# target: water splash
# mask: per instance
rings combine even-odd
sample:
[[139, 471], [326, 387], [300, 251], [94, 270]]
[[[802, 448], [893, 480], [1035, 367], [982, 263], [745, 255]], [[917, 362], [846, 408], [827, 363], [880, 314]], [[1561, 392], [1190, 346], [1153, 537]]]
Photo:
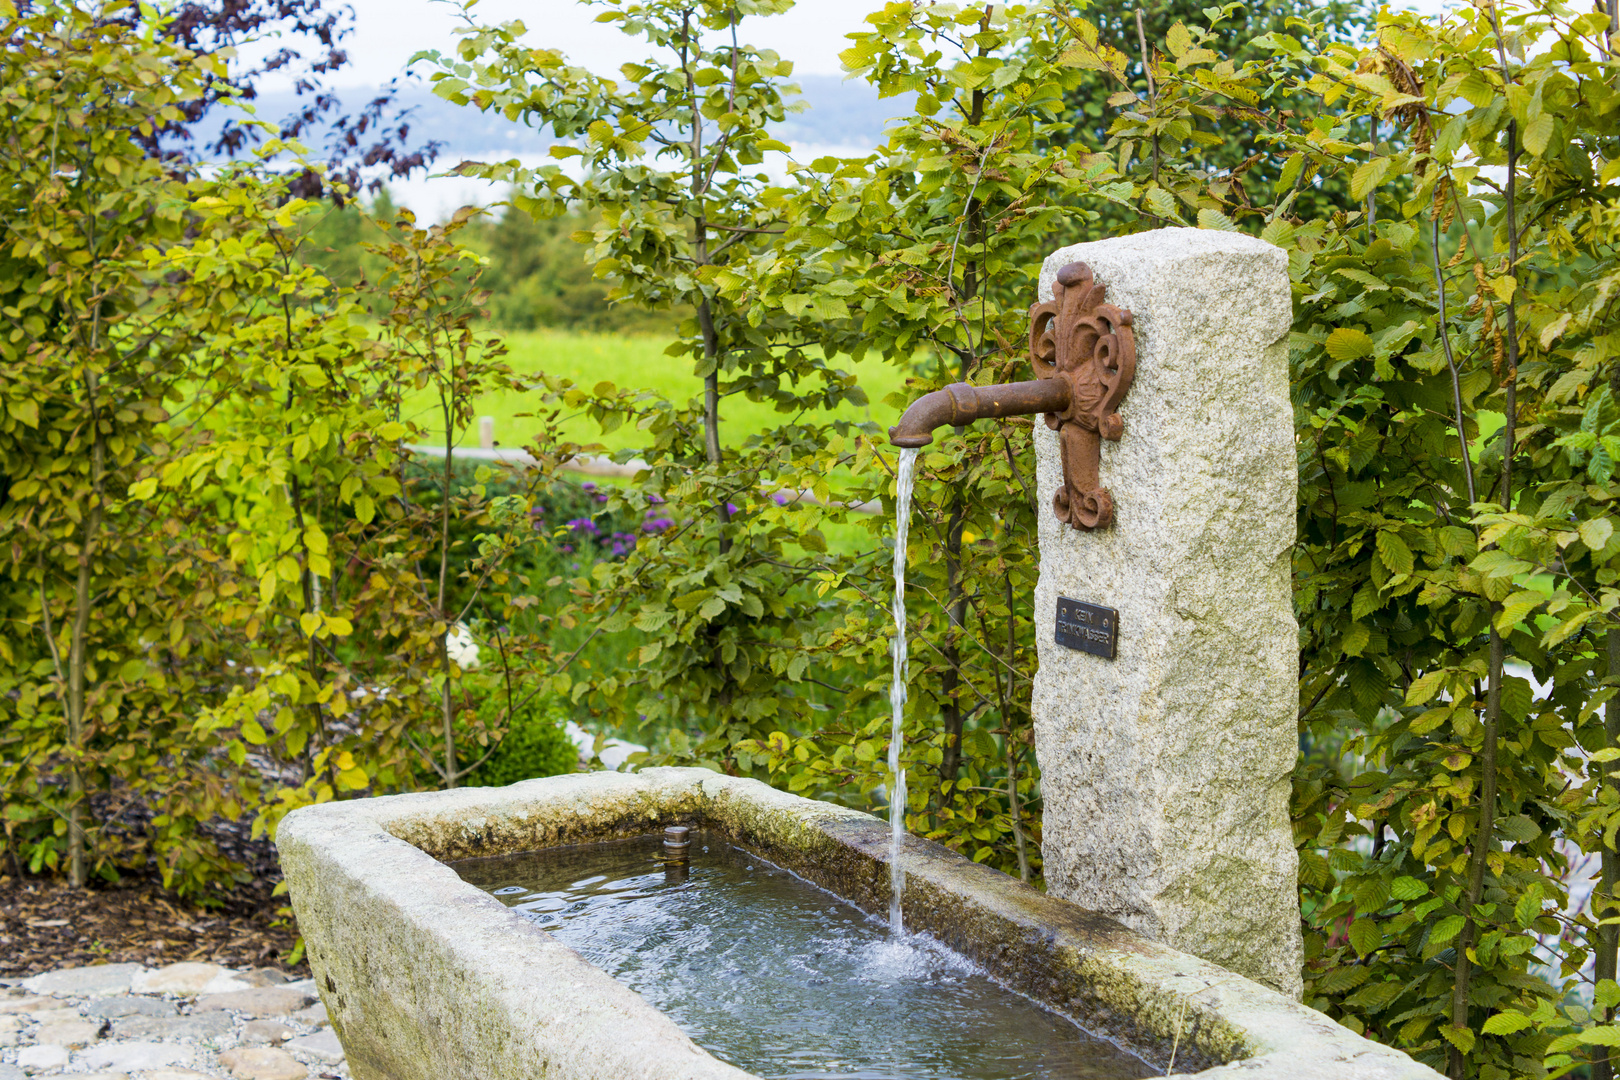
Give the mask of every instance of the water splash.
[[907, 800], [905, 772], [901, 762], [904, 705], [907, 699], [907, 651], [905, 598], [904, 594], [909, 525], [917, 449], [901, 449], [896, 474], [896, 525], [893, 568], [895, 584], [893, 604], [895, 631], [892, 648], [893, 674], [890, 696], [892, 725], [888, 762], [892, 778], [890, 797], [891, 836], [890, 865], [891, 885], [890, 934], [902, 934], [902, 897], [905, 876], [900, 860], [900, 851], [906, 829], [904, 817]]

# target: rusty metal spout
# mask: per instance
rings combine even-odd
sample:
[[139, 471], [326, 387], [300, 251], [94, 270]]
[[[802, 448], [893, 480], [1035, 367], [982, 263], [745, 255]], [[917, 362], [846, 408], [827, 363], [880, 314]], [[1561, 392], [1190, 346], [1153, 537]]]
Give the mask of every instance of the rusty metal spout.
[[945, 425], [960, 426], [981, 419], [1007, 416], [1062, 412], [1069, 406], [1071, 388], [1066, 381], [1055, 379], [1038, 379], [1029, 381], [977, 387], [964, 382], [951, 384], [944, 389], [927, 394], [913, 403], [889, 433], [892, 445], [904, 448], [919, 448], [932, 443], [932, 430]]
[[1032, 306], [1029, 339], [1031, 365], [1037, 380], [980, 387], [958, 382], [915, 401], [889, 433], [893, 446], [916, 449], [931, 444], [933, 429], [948, 424], [961, 426], [983, 418], [1043, 413], [1046, 425], [1058, 432], [1064, 480], [1052, 499], [1056, 518], [1079, 531], [1104, 528], [1113, 521], [1113, 502], [1099, 475], [1102, 440], [1119, 441], [1126, 427], [1118, 410], [1135, 377], [1136, 357], [1132, 314], [1106, 301], [1106, 290], [1085, 263], [1073, 262], [1060, 268], [1053, 283], [1053, 299]]

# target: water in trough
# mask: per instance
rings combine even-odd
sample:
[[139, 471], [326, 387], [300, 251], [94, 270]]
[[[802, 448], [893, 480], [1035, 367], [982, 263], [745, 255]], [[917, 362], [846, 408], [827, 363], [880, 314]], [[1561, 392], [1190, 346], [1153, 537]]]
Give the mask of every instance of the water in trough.
[[968, 961], [922, 935], [891, 935], [885, 923], [713, 834], [695, 834], [689, 868], [667, 875], [657, 837], [453, 863], [463, 879], [487, 891], [641, 995], [715, 1056], [770, 1080], [1130, 1080], [1153, 1075], [1141, 1061], [989, 979]]

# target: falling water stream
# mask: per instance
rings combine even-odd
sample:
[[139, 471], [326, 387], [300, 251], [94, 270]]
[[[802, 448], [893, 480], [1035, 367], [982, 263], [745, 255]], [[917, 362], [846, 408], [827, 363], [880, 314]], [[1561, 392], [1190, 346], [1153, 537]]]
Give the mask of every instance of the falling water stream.
[[893, 935], [902, 934], [902, 894], [904, 886], [904, 872], [900, 860], [900, 851], [905, 833], [905, 812], [907, 801], [905, 774], [901, 761], [904, 727], [904, 708], [907, 698], [907, 649], [905, 600], [904, 596], [908, 536], [917, 449], [905, 448], [899, 455], [896, 478], [896, 527], [894, 543], [894, 583], [893, 613], [895, 628], [892, 650], [893, 672], [891, 691], [892, 724], [888, 763], [893, 778], [890, 802], [891, 834], [890, 867], [891, 884], [890, 929]]

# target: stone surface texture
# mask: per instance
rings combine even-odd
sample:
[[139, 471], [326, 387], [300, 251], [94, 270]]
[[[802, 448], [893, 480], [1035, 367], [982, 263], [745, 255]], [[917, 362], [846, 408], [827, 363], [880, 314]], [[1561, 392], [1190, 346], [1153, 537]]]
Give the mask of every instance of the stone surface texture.
[[162, 1042], [142, 1041], [138, 1042], [103, 1043], [89, 1049], [80, 1055], [80, 1060], [91, 1068], [128, 1072], [157, 1068], [189, 1062], [196, 1056], [196, 1051], [190, 1047]]
[[345, 1054], [340, 1041], [332, 1030], [328, 1029], [315, 1034], [294, 1039], [286, 1044], [286, 1049], [296, 1054], [305, 1054], [315, 1060], [325, 1062], [336, 1062], [344, 1059]]
[[308, 1072], [307, 1068], [284, 1050], [264, 1047], [255, 1047], [230, 1050], [220, 1054], [220, 1063], [229, 1070], [231, 1076], [244, 1080], [304, 1080]]
[[245, 1024], [242, 1031], [243, 1042], [281, 1044], [296, 1036], [294, 1029], [284, 1023], [273, 1020], [252, 1020]]
[[[1044, 260], [1039, 299], [1048, 300], [1059, 268], [1083, 260], [1107, 289], [1107, 301], [1132, 311], [1138, 360], [1134, 384], [1119, 410], [1126, 429], [1120, 442], [1102, 442], [1101, 483], [1112, 492], [1115, 522], [1091, 533], [1058, 522], [1049, 507], [1062, 478], [1057, 433], [1036, 424], [1041, 572], [1035, 598], [1039, 667], [1032, 694], [1036, 748], [1043, 778], [1045, 875], [1050, 893], [1118, 920], [1145, 937], [1214, 962], [1298, 999], [1302, 990], [1296, 856], [1288, 813], [1289, 776], [1297, 755], [1297, 628], [1292, 609], [1289, 554], [1294, 540], [1297, 473], [1286, 345], [1292, 310], [1286, 255], [1273, 245], [1239, 234], [1177, 227], [1063, 248]], [[1118, 610], [1117, 660], [1059, 647], [1053, 635], [1059, 595]]]
[[289, 983], [278, 986], [268, 986], [200, 997], [194, 1005], [194, 1013], [228, 1009], [256, 1017], [288, 1016], [304, 1008], [316, 999], [315, 990], [299, 988], [295, 984]]
[[105, 1025], [103, 1021], [62, 1020], [42, 1025], [35, 1034], [36, 1042], [56, 1044], [73, 1049], [83, 1048], [98, 1040]]
[[129, 990], [133, 977], [148, 970], [141, 964], [106, 964], [62, 969], [23, 980], [21, 985], [33, 994], [63, 996], [99, 996], [123, 993]]
[[[279, 853], [317, 984], [357, 1080], [430, 1080], [458, 1076], [495, 1080], [626, 1078], [641, 1080], [744, 1080], [746, 1073], [711, 1057], [640, 997], [459, 876], [441, 861], [646, 834], [673, 822], [709, 828], [873, 913], [887, 910], [889, 825], [865, 814], [698, 769], [653, 768], [634, 773], [572, 774], [495, 789], [473, 788], [332, 803], [295, 810], [278, 827]], [[929, 933], [1008, 984], [1135, 1052], [1157, 1071], [1165, 1070], [1173, 1043], [1181, 1071], [1251, 1080], [1436, 1080], [1439, 1075], [1396, 1050], [1369, 1042], [1290, 998], [1207, 961], [1146, 939], [1117, 922], [1043, 893], [928, 841], [909, 836], [902, 848], [908, 929]]]
[[53, 1044], [38, 1044], [21, 1049], [17, 1055], [17, 1063], [25, 1072], [34, 1072], [50, 1070], [58, 1070], [66, 1066], [70, 1059], [70, 1051], [65, 1047]]
[[[318, 1005], [299, 1008], [288, 1020], [256, 1019], [242, 1007], [283, 1009], [316, 1000], [313, 980], [290, 981], [287, 975], [270, 967], [239, 972], [214, 965], [193, 964], [150, 971], [141, 967], [112, 975], [146, 991], [108, 993], [108, 978], [86, 976], [92, 969], [65, 969], [24, 980], [0, 980], [0, 1079], [72, 1077], [76, 1080], [219, 1080], [231, 1074], [224, 1057], [243, 1046], [257, 1044], [261, 1050], [272, 1032], [276, 1041], [298, 1043], [290, 1057], [283, 1051], [268, 1059], [236, 1058], [242, 1078], [315, 1075], [325, 1080], [350, 1080], [342, 1050]], [[190, 997], [198, 989], [225, 989], [214, 1008], [196, 1011]], [[257, 988], [279, 991], [271, 998], [230, 996]], [[21, 984], [58, 988], [48, 996], [30, 995]]]

